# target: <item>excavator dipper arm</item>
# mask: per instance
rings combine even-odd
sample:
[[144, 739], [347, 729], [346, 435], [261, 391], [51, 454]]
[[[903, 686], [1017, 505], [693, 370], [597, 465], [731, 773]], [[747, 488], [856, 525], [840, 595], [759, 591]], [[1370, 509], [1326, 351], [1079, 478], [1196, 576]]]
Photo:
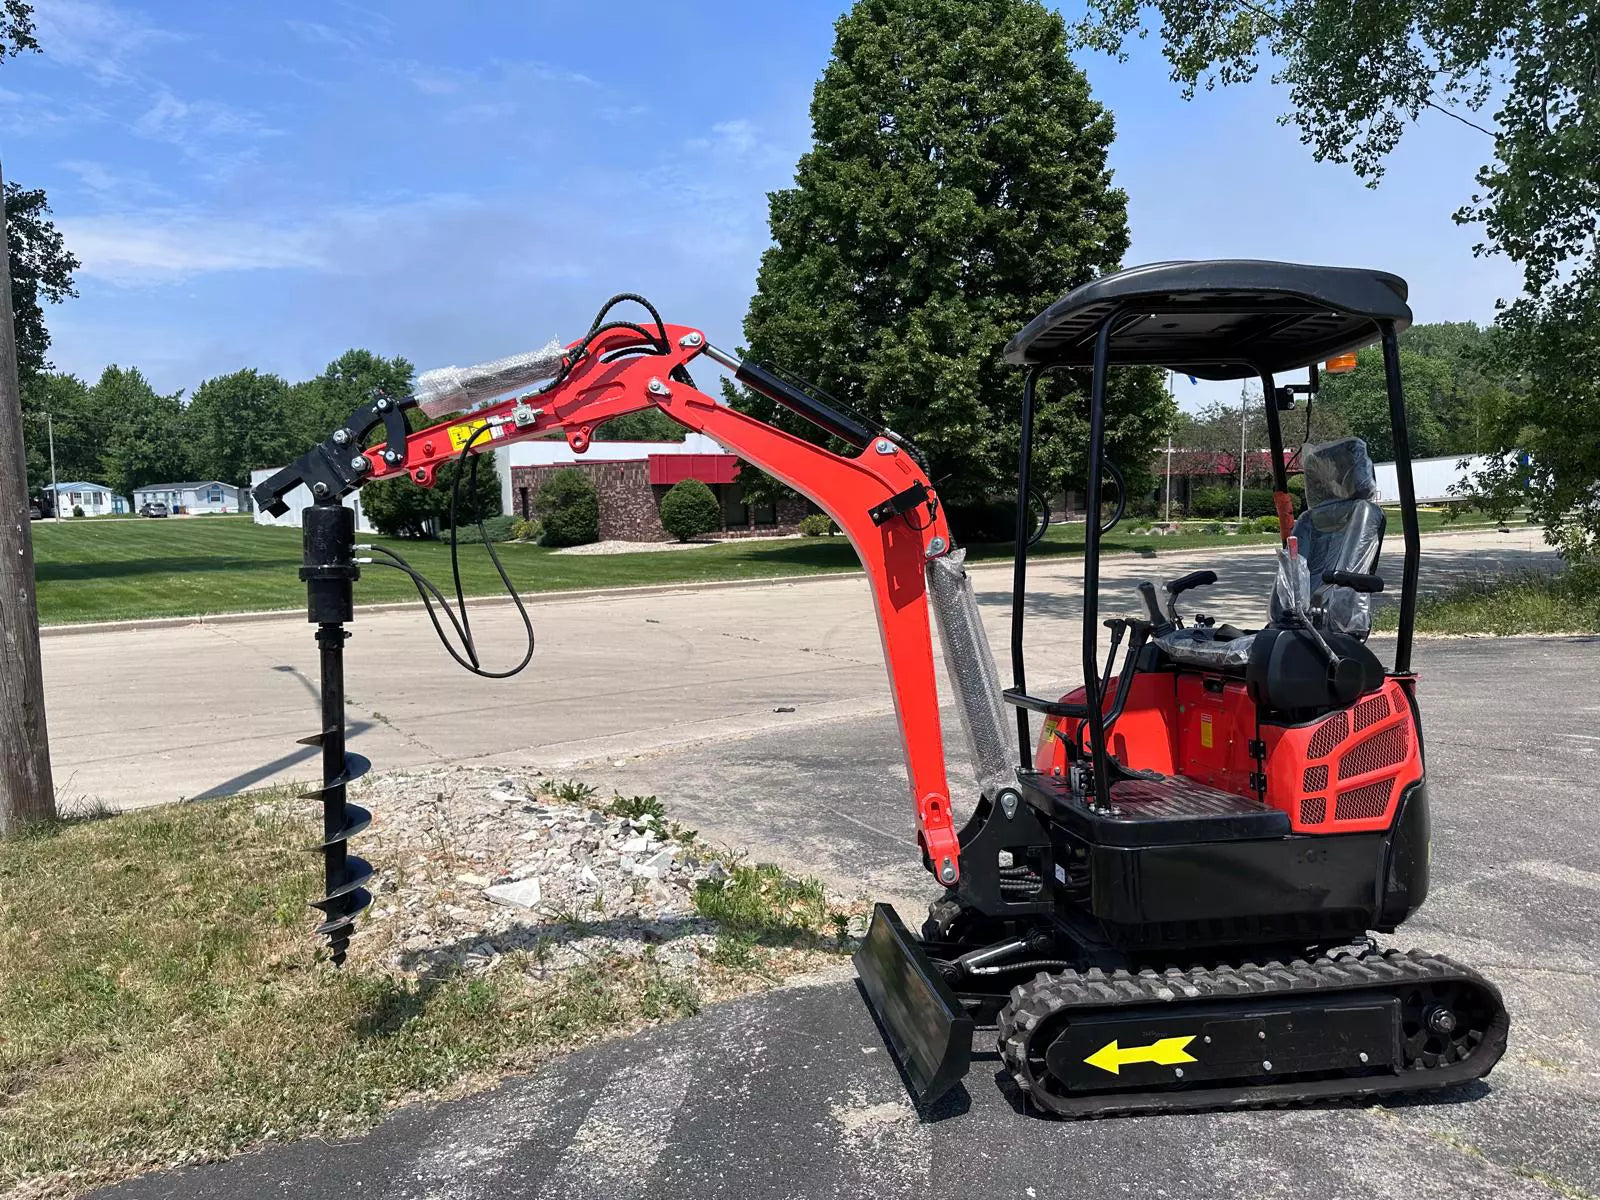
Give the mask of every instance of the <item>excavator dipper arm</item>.
[[[730, 451], [806, 496], [834, 520], [856, 550], [870, 583], [915, 806], [918, 839], [930, 870], [947, 887], [959, 879], [960, 859], [944, 760], [924, 565], [951, 550], [948, 526], [931, 484], [912, 452], [891, 433], [871, 430], [771, 372], [710, 347], [700, 329], [668, 324], [642, 338], [639, 327], [613, 327], [569, 346], [559, 374], [544, 390], [513, 397], [407, 435], [399, 446], [390, 420], [385, 443], [357, 450], [376, 418], [324, 444], [262, 488], [278, 497], [319, 470], [320, 494], [353, 490], [366, 481], [407, 474], [417, 483], [431, 487], [440, 465], [458, 456], [560, 431], [576, 453], [585, 452], [598, 426], [626, 414], [654, 407], [691, 431], [707, 434]], [[687, 366], [703, 354], [732, 371], [737, 378], [856, 448], [854, 456], [840, 455], [722, 403], [690, 384]]]

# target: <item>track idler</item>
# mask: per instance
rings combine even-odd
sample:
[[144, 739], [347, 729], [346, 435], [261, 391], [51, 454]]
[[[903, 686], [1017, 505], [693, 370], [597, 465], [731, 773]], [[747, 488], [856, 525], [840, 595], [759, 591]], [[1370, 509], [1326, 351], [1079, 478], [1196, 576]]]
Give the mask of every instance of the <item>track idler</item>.
[[322, 730], [300, 741], [322, 749], [322, 785], [300, 797], [319, 799], [323, 806], [323, 834], [317, 847], [324, 859], [324, 896], [311, 904], [325, 916], [314, 932], [328, 937], [330, 957], [335, 965], [344, 963], [357, 916], [373, 899], [365, 886], [373, 871], [365, 860], [348, 852], [348, 840], [371, 823], [371, 812], [346, 800], [348, 784], [370, 770], [370, 761], [345, 749], [345, 713], [343, 645], [350, 635], [343, 625], [353, 617], [353, 583], [360, 571], [354, 560], [354, 512], [337, 503], [317, 503], [303, 511], [303, 565], [299, 574], [308, 587], [308, 620], [317, 624], [316, 638], [320, 657]]

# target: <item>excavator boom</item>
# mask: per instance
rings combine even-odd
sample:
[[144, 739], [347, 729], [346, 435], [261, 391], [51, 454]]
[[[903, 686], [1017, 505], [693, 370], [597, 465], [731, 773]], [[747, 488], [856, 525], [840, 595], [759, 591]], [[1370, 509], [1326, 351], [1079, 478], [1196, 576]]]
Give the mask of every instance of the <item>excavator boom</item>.
[[[445, 462], [560, 431], [577, 454], [589, 450], [596, 429], [611, 419], [649, 409], [658, 410], [689, 430], [710, 436], [734, 454], [804, 495], [835, 521], [857, 552], [871, 587], [912, 793], [919, 842], [930, 870], [948, 887], [959, 879], [960, 862], [945, 766], [926, 589], [926, 565], [952, 549], [945, 515], [915, 451], [889, 431], [874, 431], [760, 365], [744, 362], [711, 346], [698, 328], [664, 323], [651, 330], [620, 323], [567, 346], [553, 382], [540, 391], [518, 394], [416, 431], [405, 429], [404, 412], [416, 405], [410, 398], [376, 397], [328, 440], [258, 488], [258, 501], [271, 512], [284, 510], [286, 493], [304, 483], [324, 503], [355, 490], [367, 482], [406, 475], [422, 486], [432, 486]], [[855, 448], [852, 456], [840, 454], [729, 406], [692, 385], [687, 367], [700, 356], [710, 357], [740, 379]], [[365, 448], [363, 438], [382, 422], [387, 440]]]

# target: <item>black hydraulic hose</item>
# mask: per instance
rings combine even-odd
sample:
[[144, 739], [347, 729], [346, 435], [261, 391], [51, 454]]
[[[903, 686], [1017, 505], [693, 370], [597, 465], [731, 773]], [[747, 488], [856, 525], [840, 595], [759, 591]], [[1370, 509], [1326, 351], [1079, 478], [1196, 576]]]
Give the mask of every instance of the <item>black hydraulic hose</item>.
[[[520, 661], [507, 670], [495, 671], [482, 668], [471, 629], [460, 571], [456, 519], [464, 461], [479, 438], [486, 435], [492, 427], [484, 423], [467, 438], [456, 460], [457, 471], [452, 482], [450, 509], [452, 575], [458, 613], [438, 587], [397, 552], [378, 544], [370, 548], [392, 562], [374, 558], [371, 564], [399, 570], [410, 578], [424, 604], [440, 642], [452, 659], [470, 673], [484, 678], [501, 679], [516, 675], [528, 665], [535, 651], [536, 639], [530, 616], [488, 535], [480, 511], [474, 513], [475, 521], [486, 550], [506, 591], [516, 608], [526, 633], [526, 649]], [[458, 652], [446, 634], [433, 607], [436, 599], [450, 621], [466, 657]], [[477, 475], [477, 458], [473, 457], [469, 468], [475, 489]]]
[[984, 967], [971, 968], [967, 973], [973, 975], [992, 976], [1019, 970], [1057, 970], [1074, 968], [1079, 964], [1070, 960], [1035, 959]]

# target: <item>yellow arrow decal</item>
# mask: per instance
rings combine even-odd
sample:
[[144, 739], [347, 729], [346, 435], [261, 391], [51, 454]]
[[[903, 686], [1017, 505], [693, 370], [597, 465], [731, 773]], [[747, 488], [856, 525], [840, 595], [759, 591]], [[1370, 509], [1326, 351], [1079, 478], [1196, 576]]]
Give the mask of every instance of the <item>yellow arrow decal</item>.
[[1186, 1052], [1186, 1048], [1194, 1039], [1194, 1035], [1185, 1036], [1162, 1038], [1148, 1046], [1120, 1048], [1118, 1041], [1114, 1040], [1083, 1060], [1088, 1064], [1116, 1075], [1123, 1066], [1145, 1063], [1160, 1065], [1175, 1065], [1198, 1060]]

